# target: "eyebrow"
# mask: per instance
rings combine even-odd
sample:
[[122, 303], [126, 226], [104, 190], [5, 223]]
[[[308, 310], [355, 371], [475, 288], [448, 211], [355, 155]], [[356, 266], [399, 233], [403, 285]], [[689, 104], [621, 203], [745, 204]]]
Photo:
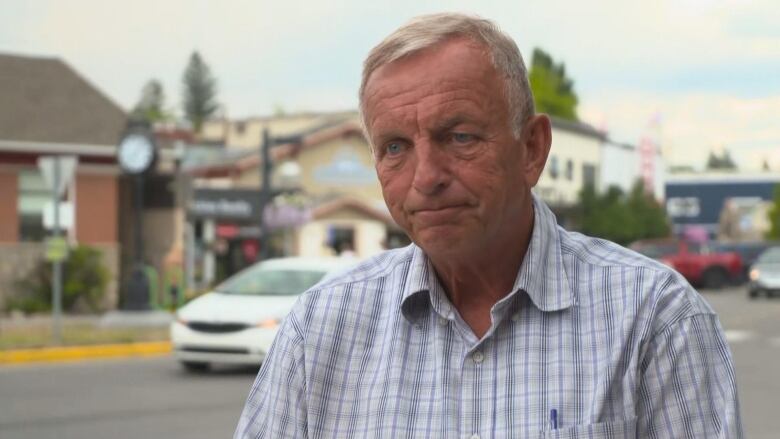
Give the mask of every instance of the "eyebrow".
[[398, 130], [390, 130], [385, 132], [381, 132], [374, 140], [376, 146], [380, 146], [385, 143], [392, 140], [405, 140], [407, 137]]
[[484, 128], [484, 124], [481, 124], [477, 122], [472, 118], [464, 114], [457, 114], [447, 118], [442, 121], [435, 124], [433, 130], [435, 132], [446, 132], [451, 130], [458, 125], [466, 123], [471, 124], [480, 129]]

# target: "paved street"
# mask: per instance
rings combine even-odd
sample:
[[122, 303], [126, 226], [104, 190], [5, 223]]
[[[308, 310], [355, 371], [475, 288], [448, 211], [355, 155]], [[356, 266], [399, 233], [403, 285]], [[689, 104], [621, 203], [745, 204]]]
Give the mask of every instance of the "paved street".
[[92, 361], [57, 365], [15, 366], [0, 368], [0, 439], [119, 439], [142, 438], [149, 439], [166, 438], [173, 439], [226, 438], [231, 436], [255, 373], [247, 370], [223, 370], [208, 375], [193, 375], [182, 372], [169, 356], [145, 359]]
[[[8, 367], [0, 368], [0, 435], [3, 439], [98, 438], [165, 438], [176, 439], [223, 438], [230, 437], [255, 371], [223, 369], [211, 374], [192, 375], [182, 372], [170, 357], [148, 359], [94, 361], [79, 363]], [[755, 439], [778, 438], [775, 411], [780, 400], [780, 380], [776, 377], [780, 360], [780, 300], [749, 301], [741, 288], [717, 292], [703, 292], [706, 298], [720, 314], [735, 356], [747, 437]]]
[[775, 439], [779, 437], [777, 422], [777, 409], [780, 404], [780, 328], [780, 299], [747, 300], [744, 288], [724, 290], [719, 292], [706, 292], [702, 293], [719, 314], [733, 353], [735, 361], [746, 437], [753, 439]]

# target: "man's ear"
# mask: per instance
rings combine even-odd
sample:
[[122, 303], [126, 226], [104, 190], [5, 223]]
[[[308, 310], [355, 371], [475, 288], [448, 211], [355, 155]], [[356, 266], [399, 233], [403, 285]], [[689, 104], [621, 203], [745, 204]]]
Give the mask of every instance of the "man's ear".
[[523, 135], [525, 150], [525, 161], [523, 171], [527, 182], [531, 188], [536, 185], [542, 173], [550, 151], [552, 139], [550, 118], [544, 114], [539, 114], [531, 117], [524, 127], [522, 137]]

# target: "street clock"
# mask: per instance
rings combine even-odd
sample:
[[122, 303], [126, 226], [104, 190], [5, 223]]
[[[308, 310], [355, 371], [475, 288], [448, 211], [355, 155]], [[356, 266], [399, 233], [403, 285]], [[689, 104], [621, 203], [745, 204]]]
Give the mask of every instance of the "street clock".
[[121, 139], [118, 149], [118, 157], [120, 166], [126, 172], [133, 174], [141, 174], [148, 170], [155, 158], [155, 147], [150, 137], [144, 133], [132, 132]]

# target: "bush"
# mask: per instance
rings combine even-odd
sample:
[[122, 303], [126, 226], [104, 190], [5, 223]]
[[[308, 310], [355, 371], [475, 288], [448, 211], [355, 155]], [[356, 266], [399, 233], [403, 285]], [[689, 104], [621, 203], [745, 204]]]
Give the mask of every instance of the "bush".
[[586, 186], [580, 194], [579, 226], [581, 231], [587, 235], [603, 238], [624, 245], [642, 239], [668, 237], [672, 229], [663, 207], [651, 196], [646, 194], [641, 181], [637, 181], [629, 193], [625, 194], [618, 187], [610, 186], [604, 194], [598, 194], [593, 186]]
[[[72, 311], [85, 309], [94, 312], [99, 311], [101, 302], [105, 295], [107, 286], [110, 279], [110, 272], [103, 263], [101, 251], [87, 246], [78, 246], [70, 250], [68, 257], [63, 264], [62, 303], [64, 311]], [[41, 260], [30, 273], [16, 284], [17, 295], [8, 299], [7, 306], [8, 310], [18, 310], [28, 313], [50, 311], [52, 307], [53, 271], [51, 262]]]

